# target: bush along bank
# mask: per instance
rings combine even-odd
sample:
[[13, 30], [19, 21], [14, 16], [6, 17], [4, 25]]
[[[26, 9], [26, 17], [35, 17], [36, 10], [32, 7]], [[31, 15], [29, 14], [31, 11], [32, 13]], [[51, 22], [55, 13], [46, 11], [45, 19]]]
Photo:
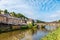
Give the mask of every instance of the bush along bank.
[[57, 28], [56, 30], [50, 33], [44, 37], [39, 40], [60, 40], [60, 28]]

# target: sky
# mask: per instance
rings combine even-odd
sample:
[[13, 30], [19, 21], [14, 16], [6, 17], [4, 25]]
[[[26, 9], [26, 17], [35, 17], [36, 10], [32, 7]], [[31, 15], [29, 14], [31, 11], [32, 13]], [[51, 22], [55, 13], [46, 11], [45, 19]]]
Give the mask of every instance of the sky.
[[4, 10], [5, 9], [6, 9], [10, 12], [15, 11], [13, 12], [20, 13], [21, 13], [25, 15], [26, 17], [34, 19], [38, 19], [44, 21], [49, 22], [53, 21], [58, 20], [60, 19], [60, 0], [0, 0], [0, 9]]

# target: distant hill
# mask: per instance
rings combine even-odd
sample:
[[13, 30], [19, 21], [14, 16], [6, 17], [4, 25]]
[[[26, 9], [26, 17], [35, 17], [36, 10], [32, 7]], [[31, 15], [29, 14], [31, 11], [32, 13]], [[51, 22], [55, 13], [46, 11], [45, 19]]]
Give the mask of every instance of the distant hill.
[[36, 23], [45, 23], [45, 21], [37, 20], [36, 19]]
[[56, 23], [59, 22], [60, 22], [60, 20], [56, 20], [58, 21], [51, 21]]

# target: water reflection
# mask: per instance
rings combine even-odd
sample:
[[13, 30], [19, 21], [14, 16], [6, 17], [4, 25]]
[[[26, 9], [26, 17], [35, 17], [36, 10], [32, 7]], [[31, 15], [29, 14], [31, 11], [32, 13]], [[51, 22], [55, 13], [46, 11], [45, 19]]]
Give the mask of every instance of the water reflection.
[[36, 31], [38, 32], [33, 35], [33, 40], [38, 40], [48, 33], [47, 31], [41, 31], [43, 30], [40, 31]]
[[5, 33], [0, 34], [0, 40], [38, 40], [46, 34], [48, 32], [39, 30], [28, 29], [28, 30], [21, 31], [21, 30], [11, 32]]
[[58, 27], [54, 26], [50, 26], [46, 25], [45, 28], [46, 29], [50, 31], [52, 31], [56, 29]]
[[[44, 28], [44, 30], [38, 29], [40, 30], [36, 29], [29, 29], [27, 30], [21, 30], [9, 32], [0, 34], [0, 40], [38, 40], [44, 36], [47, 35], [48, 31], [47, 32]], [[51, 27], [49, 26], [44, 27], [48, 30], [51, 30], [49, 28]], [[52, 30], [54, 28], [53, 26]]]

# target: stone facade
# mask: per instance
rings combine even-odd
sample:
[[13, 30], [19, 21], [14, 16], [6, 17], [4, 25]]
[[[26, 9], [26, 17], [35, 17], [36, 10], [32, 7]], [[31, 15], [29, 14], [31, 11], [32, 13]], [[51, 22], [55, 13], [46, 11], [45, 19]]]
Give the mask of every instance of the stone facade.
[[31, 19], [27, 20], [27, 24], [31, 24], [33, 21], [34, 20]]

